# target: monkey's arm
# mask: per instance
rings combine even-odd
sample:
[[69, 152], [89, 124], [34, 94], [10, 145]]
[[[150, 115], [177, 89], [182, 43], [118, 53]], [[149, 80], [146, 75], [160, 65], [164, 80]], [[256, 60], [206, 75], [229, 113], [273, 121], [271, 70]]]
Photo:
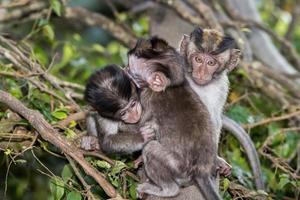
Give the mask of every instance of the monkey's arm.
[[94, 115], [95, 121], [95, 127], [97, 130], [99, 141], [100, 147], [104, 152], [109, 153], [130, 154], [137, 151], [141, 150], [146, 142], [154, 136], [154, 132], [149, 129], [146, 129], [140, 132], [138, 125], [123, 125], [121, 126], [119, 122], [117, 122], [101, 117], [97, 112], [97, 115]]
[[258, 189], [265, 190], [262, 178], [262, 173], [260, 161], [257, 152], [253, 143], [250, 137], [249, 136], [241, 126], [231, 119], [225, 116], [223, 116], [223, 128], [231, 133], [239, 142], [242, 146], [246, 152], [250, 165], [252, 169], [256, 187], [256, 189]]
[[118, 132], [118, 133], [110, 135], [111, 134], [104, 134], [102, 138], [99, 138], [100, 146], [103, 151], [107, 153], [132, 154], [131, 153], [138, 151], [142, 149], [145, 143], [144, 139], [142, 135], [138, 133], [128, 132]]

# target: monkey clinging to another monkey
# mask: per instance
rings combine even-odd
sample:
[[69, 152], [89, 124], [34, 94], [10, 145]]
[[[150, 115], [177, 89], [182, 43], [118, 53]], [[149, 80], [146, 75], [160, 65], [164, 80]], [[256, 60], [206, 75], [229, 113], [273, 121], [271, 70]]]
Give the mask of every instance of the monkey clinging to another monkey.
[[87, 128], [90, 135], [98, 136], [101, 149], [105, 152], [110, 153], [114, 153], [129, 154], [141, 150], [146, 143], [155, 137], [155, 133], [153, 128], [149, 124], [145, 124], [144, 121], [145, 112], [143, 110], [139, 97], [137, 89], [133, 82], [128, 77], [124, 71], [120, 67], [113, 65], [109, 65], [100, 70], [97, 71], [90, 77], [86, 86], [85, 95], [85, 99], [98, 113], [87, 116]]
[[[232, 38], [212, 29], [205, 29], [197, 28], [189, 35], [184, 35], [180, 45], [180, 52], [185, 58], [188, 64], [186, 70], [186, 77], [191, 87], [208, 109], [213, 125], [214, 131], [212, 136], [218, 146], [222, 124], [222, 114], [224, 105], [226, 101], [229, 88], [228, 73], [237, 66], [241, 55], [240, 49], [235, 49], [235, 42]], [[219, 163], [218, 166], [220, 173], [226, 176], [230, 174], [231, 166], [223, 159], [219, 157], [218, 159]]]
[[146, 173], [151, 182], [145, 182], [138, 185], [138, 192], [164, 197], [176, 196], [179, 192], [179, 186], [184, 183], [194, 181], [198, 186], [205, 198], [212, 200], [220, 198], [212, 183], [212, 175], [215, 171], [217, 159], [217, 146], [216, 142], [212, 136], [213, 130], [212, 123], [208, 111], [205, 106], [191, 88], [184, 77], [185, 62], [183, 57], [173, 48], [168, 45], [164, 40], [154, 37], [147, 40], [142, 39], [138, 41], [135, 47], [129, 51], [128, 57], [129, 61], [128, 66], [128, 72], [141, 89], [141, 101], [147, 105], [147, 109], [151, 110], [152, 116], [157, 122], [159, 135], [157, 140], [153, 140], [147, 143], [144, 148], [142, 154]]

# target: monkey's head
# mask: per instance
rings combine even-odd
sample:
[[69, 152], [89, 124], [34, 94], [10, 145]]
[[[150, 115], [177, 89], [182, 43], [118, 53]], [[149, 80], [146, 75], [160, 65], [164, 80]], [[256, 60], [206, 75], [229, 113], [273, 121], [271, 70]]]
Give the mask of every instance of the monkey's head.
[[230, 71], [236, 67], [239, 61], [241, 54], [240, 49], [234, 49], [235, 45], [234, 39], [228, 36], [225, 36], [221, 33], [215, 30], [211, 29], [205, 29], [197, 28], [189, 35], [184, 35], [182, 40], [180, 44], [180, 53], [185, 56], [186, 60], [189, 63], [187, 72], [197, 84], [201, 85], [205, 85], [209, 83], [214, 80], [218, 79], [222, 73], [226, 73]]
[[184, 76], [182, 66], [184, 62], [184, 58], [172, 47], [164, 40], [156, 37], [152, 37], [149, 39], [139, 39], [135, 47], [128, 52], [128, 65], [127, 69], [128, 73], [139, 88], [148, 87], [156, 92], [164, 91], [168, 86], [172, 86], [180, 84], [183, 80]]
[[119, 67], [115, 65], [110, 65], [99, 70], [92, 74], [87, 83], [84, 98], [94, 109], [98, 111], [101, 116], [115, 120], [121, 120], [127, 123], [136, 123], [140, 120], [142, 112], [142, 107], [138, 95], [136, 86], [131, 82], [129, 78], [123, 70]]

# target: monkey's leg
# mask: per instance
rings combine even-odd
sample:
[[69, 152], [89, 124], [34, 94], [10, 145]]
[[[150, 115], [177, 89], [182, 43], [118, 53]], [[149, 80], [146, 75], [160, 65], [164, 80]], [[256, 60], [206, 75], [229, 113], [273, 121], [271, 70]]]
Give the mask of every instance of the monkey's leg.
[[102, 138], [100, 138], [100, 146], [102, 150], [108, 153], [117, 153], [130, 154], [134, 152], [138, 151], [142, 149], [145, 143], [144, 139], [142, 135], [138, 133], [126, 132], [121, 132], [111, 135], [107, 135]]
[[96, 122], [97, 124], [97, 117], [98, 113], [94, 112], [92, 112], [88, 114], [86, 118], [86, 119], [87, 135], [92, 136], [98, 137], [96, 136], [98, 136], [97, 127]]
[[143, 148], [143, 157], [145, 169], [146, 173], [148, 177], [154, 184], [146, 182], [138, 185], [138, 193], [145, 193], [157, 196], [164, 197], [169, 197], [176, 196], [179, 192], [179, 187], [175, 180], [174, 176], [178, 175], [179, 168], [179, 164], [178, 160], [181, 160], [176, 155], [165, 148], [157, 141], [151, 141]]

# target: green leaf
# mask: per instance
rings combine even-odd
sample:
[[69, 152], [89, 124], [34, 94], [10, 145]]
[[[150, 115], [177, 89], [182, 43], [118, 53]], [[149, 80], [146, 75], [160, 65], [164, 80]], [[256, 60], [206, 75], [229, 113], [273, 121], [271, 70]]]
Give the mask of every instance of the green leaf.
[[6, 155], [10, 155], [13, 151], [11, 149], [7, 148], [4, 153]]
[[285, 174], [281, 174], [283, 175], [280, 175], [280, 180], [278, 184], [279, 189], [283, 189], [285, 185], [286, 185], [290, 182], [289, 175]]
[[76, 121], [72, 120], [71, 122], [70, 120], [69, 127], [70, 128], [72, 128], [76, 126], [77, 125]]
[[122, 169], [126, 168], [127, 167], [125, 163], [120, 161], [116, 161], [114, 166], [113, 167], [111, 171], [111, 174], [115, 175], [116, 174], [120, 173]]
[[63, 197], [64, 193], [64, 182], [60, 179], [56, 177], [55, 177], [50, 180], [50, 188], [51, 192], [54, 197], [55, 200], [59, 200]]
[[119, 51], [119, 46], [120, 44], [116, 42], [112, 42], [107, 46], [106, 50], [107, 48], [107, 51], [111, 54], [117, 54]]
[[67, 113], [64, 111], [60, 110], [56, 110], [52, 112], [51, 115], [56, 118], [60, 120], [67, 118]]
[[65, 130], [66, 137], [69, 139], [71, 139], [75, 138], [76, 134], [74, 131], [68, 128], [68, 129]]
[[46, 19], [40, 19], [38, 22], [38, 27], [42, 27], [48, 24], [50, 22]]
[[239, 123], [244, 123], [244, 124], [253, 122], [253, 116], [251, 114], [250, 110], [246, 107], [240, 105], [236, 105], [232, 107], [226, 114], [228, 116]]
[[21, 159], [15, 160], [16, 163], [24, 164], [27, 163], [27, 160]]
[[66, 164], [63, 169], [61, 174], [62, 178], [65, 182], [72, 178], [73, 174], [73, 171], [70, 165], [68, 164]]
[[97, 160], [95, 164], [97, 165], [95, 166], [97, 166], [104, 169], [110, 169], [111, 167], [111, 166], [108, 162], [104, 161]]
[[93, 50], [97, 52], [101, 53], [105, 52], [105, 49], [102, 45], [98, 44], [94, 44], [92, 47]]
[[60, 1], [58, 0], [52, 0], [50, 1], [51, 7], [58, 16], [61, 16], [61, 12], [62, 6]]
[[229, 187], [230, 183], [230, 180], [226, 178], [224, 178], [223, 182], [223, 186], [225, 192]]
[[137, 198], [137, 190], [136, 192], [137, 184], [136, 183], [132, 183], [129, 188], [129, 194], [131, 198], [131, 199], [136, 200]]
[[81, 194], [75, 191], [71, 191], [73, 192], [68, 193], [67, 198], [67, 200], [81, 200], [82, 198]]
[[43, 34], [51, 41], [53, 41], [55, 37], [55, 34], [53, 29], [52, 26], [48, 25], [44, 25], [42, 31], [43, 29]]

